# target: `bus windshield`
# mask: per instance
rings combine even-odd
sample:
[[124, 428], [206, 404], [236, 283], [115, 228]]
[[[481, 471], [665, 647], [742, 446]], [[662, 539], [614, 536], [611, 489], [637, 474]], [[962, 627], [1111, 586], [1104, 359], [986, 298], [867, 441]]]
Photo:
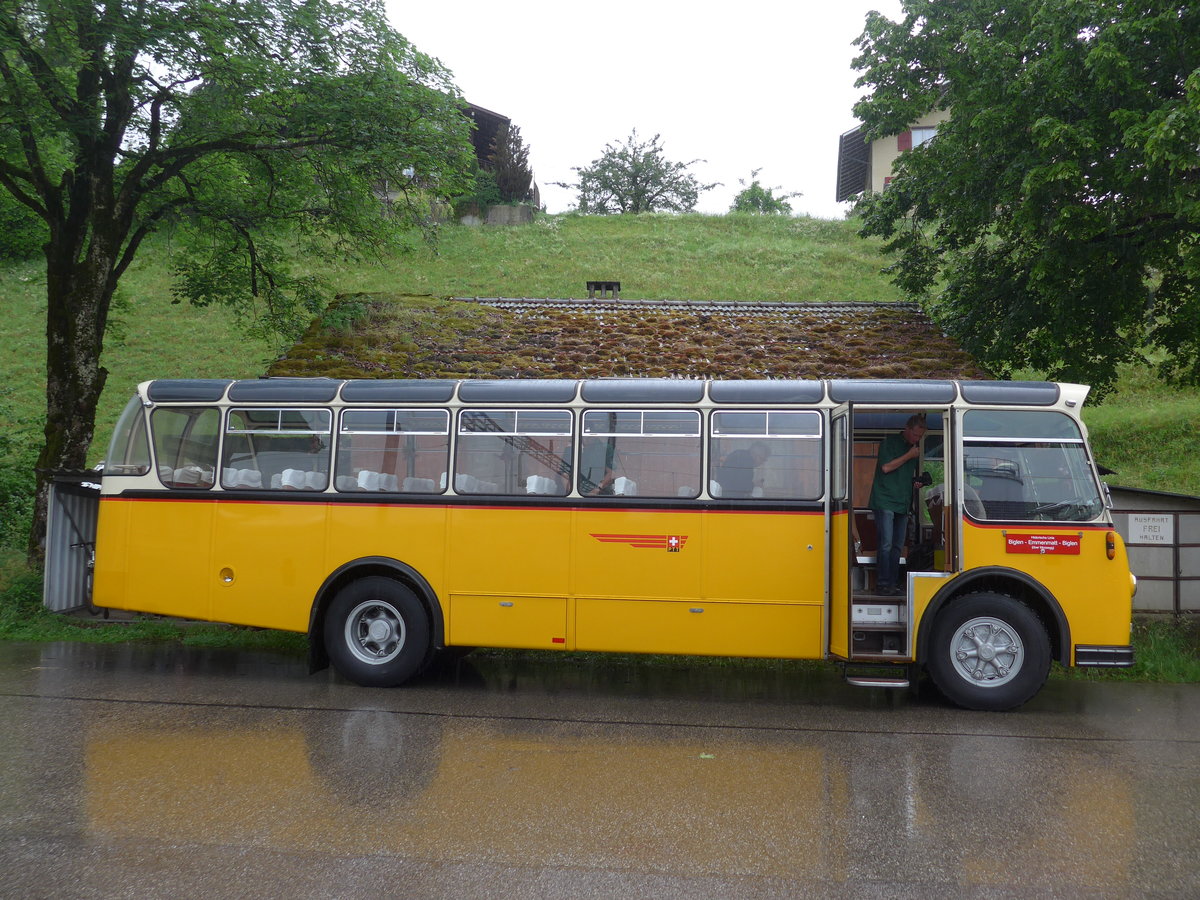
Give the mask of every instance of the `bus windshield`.
[[1102, 511], [1104, 504], [1087, 456], [1086, 445], [1074, 421], [1058, 412], [969, 411], [964, 418], [964, 503], [967, 513], [976, 519], [1051, 521], [1090, 521]]

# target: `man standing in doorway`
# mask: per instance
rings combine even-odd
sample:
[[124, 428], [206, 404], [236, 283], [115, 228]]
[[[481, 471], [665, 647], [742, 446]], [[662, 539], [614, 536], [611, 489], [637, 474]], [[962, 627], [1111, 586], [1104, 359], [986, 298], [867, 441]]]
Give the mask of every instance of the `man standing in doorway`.
[[909, 418], [903, 430], [884, 439], [879, 449], [873, 483], [868, 505], [872, 509], [877, 533], [877, 592], [884, 595], [900, 595], [902, 591], [899, 582], [899, 561], [901, 550], [905, 543], [914, 482], [917, 472], [921, 440], [927, 429], [924, 414], [915, 414]]

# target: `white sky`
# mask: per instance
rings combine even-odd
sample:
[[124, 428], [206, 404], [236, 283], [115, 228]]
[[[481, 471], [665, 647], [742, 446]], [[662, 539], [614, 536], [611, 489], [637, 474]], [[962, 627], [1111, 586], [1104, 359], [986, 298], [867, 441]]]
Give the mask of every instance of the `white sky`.
[[601, 155], [606, 143], [620, 143], [636, 127], [641, 138], [659, 133], [668, 160], [706, 159], [691, 170], [703, 182], [723, 182], [723, 186], [701, 194], [698, 211], [723, 214], [753, 168], [764, 186], [804, 193], [791, 201], [795, 213], [840, 219], [847, 205], [834, 202], [838, 135], [856, 125], [851, 109], [863, 91], [854, 87], [853, 40], [862, 32], [866, 14], [872, 8], [898, 20], [901, 0], [754, 0], [705, 6], [653, 0], [604, 0], [588, 4], [564, 0], [456, 0], [438, 3], [386, 0], [392, 24], [420, 50], [441, 60], [468, 101], [507, 116], [522, 130], [543, 202], [552, 213], [574, 206], [574, 193], [549, 185], [553, 181], [576, 182], [572, 166], [586, 166]]

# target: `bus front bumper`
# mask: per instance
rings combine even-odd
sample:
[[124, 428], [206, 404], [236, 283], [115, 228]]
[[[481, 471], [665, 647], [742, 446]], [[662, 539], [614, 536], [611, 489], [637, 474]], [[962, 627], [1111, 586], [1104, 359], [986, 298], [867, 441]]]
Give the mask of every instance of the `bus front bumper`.
[[1134, 651], [1131, 646], [1075, 645], [1075, 666], [1082, 667], [1124, 668], [1132, 667], [1135, 663]]

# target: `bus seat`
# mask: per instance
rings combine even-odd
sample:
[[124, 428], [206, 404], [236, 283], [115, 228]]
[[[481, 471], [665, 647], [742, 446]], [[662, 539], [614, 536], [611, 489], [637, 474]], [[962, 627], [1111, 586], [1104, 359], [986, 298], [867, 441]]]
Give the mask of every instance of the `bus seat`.
[[305, 473], [304, 482], [304, 488], [310, 490], [323, 491], [327, 484], [325, 473], [317, 471], [310, 471]]
[[354, 491], [359, 490], [358, 480], [355, 476], [338, 475], [335, 480], [335, 486], [340, 491]]
[[685, 485], [678, 488], [676, 496], [689, 498], [695, 495], [694, 489], [689, 486]]
[[[306, 490], [306, 473], [300, 469], [288, 468], [281, 473], [281, 486], [283, 490]], [[274, 478], [272, 482], [274, 485]]]
[[751, 491], [751, 497], [756, 498], [762, 498], [764, 495], [764, 488], [760, 485], [755, 485]]
[[380, 477], [380, 473], [368, 470], [361, 470], [358, 475], [358, 485], [360, 490], [375, 491], [379, 490]]
[[398, 476], [391, 474], [381, 474], [380, 490], [390, 492], [399, 492], [399, 483]]
[[447, 473], [443, 471], [440, 475], [439, 482], [439, 490], [444, 491], [447, 486]]
[[272, 475], [270, 481], [270, 488], [273, 490], [277, 490], [282, 489], [282, 474], [277, 473]]
[[553, 479], [542, 475], [529, 475], [526, 480], [526, 493], [530, 494], [547, 495], [555, 493], [557, 486]]
[[867, 511], [859, 510], [854, 512], [855, 524], [862, 551], [873, 554], [877, 549], [878, 543], [873, 514]]
[[212, 482], [207, 478], [199, 466], [193, 465], [186, 465], [182, 467], [174, 469], [171, 475], [171, 479], [175, 485], [206, 485]]
[[466, 473], [460, 473], [455, 476], [455, 490], [460, 492], [473, 493], [478, 491], [479, 480], [473, 475]]
[[721, 485], [716, 480], [710, 480], [709, 488], [709, 492], [712, 497], [717, 498], [721, 497], [722, 493]]
[[227, 488], [262, 488], [262, 474], [256, 469], [233, 467], [227, 467], [222, 470], [222, 485]]
[[405, 492], [428, 493], [434, 493], [436, 489], [436, 484], [433, 479], [410, 476], [404, 478], [401, 489]]
[[635, 496], [637, 493], [637, 483], [630, 479], [624, 476], [618, 476], [613, 483], [613, 491], [614, 495], [623, 496]]

